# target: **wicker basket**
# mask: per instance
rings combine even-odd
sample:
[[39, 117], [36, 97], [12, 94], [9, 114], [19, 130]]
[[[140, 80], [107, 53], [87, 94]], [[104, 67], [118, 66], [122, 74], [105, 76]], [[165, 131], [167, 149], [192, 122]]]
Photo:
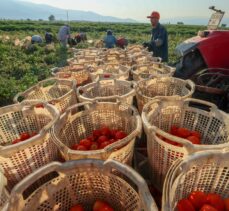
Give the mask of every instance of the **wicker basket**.
[[[54, 126], [52, 131], [54, 139], [56, 143], [63, 155], [66, 160], [73, 160], [78, 159], [93, 158], [105, 160], [109, 158], [117, 160], [123, 163], [131, 164], [136, 136], [140, 135], [141, 131], [141, 119], [137, 111], [134, 107], [118, 102], [119, 103], [105, 102], [85, 102], [74, 106], [68, 109], [66, 113], [62, 115], [59, 121]], [[119, 141], [109, 145], [103, 149], [100, 150], [84, 151], [73, 150], [69, 148], [76, 143], [92, 134], [93, 130], [103, 127], [104, 126], [108, 126], [109, 128], [120, 129], [124, 131], [129, 135], [125, 138]], [[79, 112], [75, 112], [75, 109], [80, 107], [84, 105], [84, 110]]]
[[[91, 211], [92, 207], [96, 200], [103, 200], [110, 204], [115, 210], [136, 211], [142, 210], [149, 211], [158, 211], [157, 207], [150, 193], [146, 183], [142, 177], [131, 168], [116, 161], [110, 160], [105, 162], [100, 160], [87, 160], [69, 161], [63, 164], [56, 162], [54, 162], [38, 170], [28, 177], [15, 187], [11, 194], [10, 202], [4, 211], [32, 211], [44, 210], [49, 211], [56, 210], [63, 211], [70, 210], [71, 207], [77, 204], [82, 204], [85, 208], [86, 211]], [[38, 181], [41, 185], [32, 188]], [[120, 174], [114, 174], [114, 170]]]
[[64, 79], [63, 79], [52, 78], [41, 81], [36, 85], [23, 92], [17, 94], [14, 98], [14, 102], [19, 102], [23, 100], [41, 100], [46, 101], [53, 105], [62, 113], [70, 106], [76, 103], [76, 85], [75, 81], [72, 81]]
[[107, 79], [105, 80], [101, 80], [97, 82], [91, 83], [87, 85], [79, 87], [78, 87], [77, 91], [77, 95], [80, 102], [91, 101], [93, 101], [99, 99], [103, 99], [103, 101], [107, 102], [115, 100], [115, 102], [117, 98], [122, 102], [132, 105], [133, 103], [133, 98], [135, 95], [135, 89], [133, 89], [133, 85], [132, 82], [113, 79]]
[[160, 77], [156, 78], [139, 81], [135, 87], [138, 107], [139, 112], [142, 112], [143, 106], [155, 97], [160, 96], [179, 96], [185, 99], [186, 98], [191, 97], [194, 92], [195, 88], [195, 84], [191, 81], [189, 80], [185, 80], [169, 77]]
[[52, 71], [52, 75], [57, 78], [71, 80], [75, 80], [78, 87], [79, 86], [84, 85], [90, 83], [91, 81], [88, 69], [88, 67], [84, 65], [80, 64], [76, 65], [76, 64], [72, 66], [68, 66], [61, 68], [53, 68]]
[[[168, 77], [173, 75], [175, 71], [175, 68], [171, 67], [159, 62], [148, 62], [150, 63], [143, 62], [143, 64], [139, 65], [134, 65], [131, 70], [131, 74], [133, 75], [133, 79], [134, 81], [138, 81], [155, 77]], [[152, 59], [159, 60], [159, 58], [157, 57], [152, 57]]]
[[[195, 152], [214, 149], [222, 149], [229, 146], [229, 116], [225, 113], [217, 109], [215, 105], [208, 102], [190, 98], [183, 100], [177, 97], [170, 98], [162, 97], [158, 97], [146, 104], [142, 113], [142, 118], [145, 131], [147, 135], [147, 148], [149, 160], [152, 168], [152, 181], [160, 190], [162, 188], [164, 180], [169, 168], [175, 160], [179, 159], [189, 154], [194, 154]], [[195, 130], [201, 133], [201, 145], [195, 145], [185, 139], [170, 135], [168, 132], [173, 125], [180, 127], [184, 127], [190, 130]], [[164, 141], [160, 137], [164, 137], [170, 140], [183, 145], [182, 147], [172, 145]]]
[[90, 75], [91, 78], [94, 82], [99, 80], [99, 79], [105, 75], [110, 75], [116, 79], [123, 80], [127, 80], [129, 77], [129, 68], [126, 66], [114, 63], [110, 63], [110, 64], [103, 65], [95, 67], [89, 67]]
[[77, 51], [75, 51], [74, 57], [76, 57], [80, 55], [80, 56], [93, 57], [97, 57], [101, 55], [103, 51], [101, 50], [103, 49], [93, 48], [88, 48], [86, 49], [77, 49]]
[[[157, 66], [163, 66], [163, 63], [162, 65], [161, 63], [162, 59], [159, 57], [153, 57], [152, 54], [148, 55], [147, 53], [146, 55], [142, 55], [134, 56], [134, 55], [130, 58], [132, 58], [132, 66], [136, 67], [134, 66], [136, 65], [140, 70], [141, 68], [141, 67], [145, 65], [149, 65], [153, 69], [156, 65], [157, 64]], [[166, 66], [165, 70], [169, 66], [164, 65], [165, 66]], [[173, 73], [175, 71], [174, 69]], [[156, 64], [154, 64], [155, 62]]]
[[176, 205], [180, 199], [187, 198], [189, 194], [193, 191], [202, 191], [208, 193], [215, 193], [219, 194], [223, 198], [229, 198], [229, 185], [228, 180], [229, 168], [229, 151], [213, 150], [214, 151], [209, 151], [197, 153], [193, 155], [187, 157], [181, 161], [177, 161], [176, 165], [172, 166], [166, 178], [166, 182], [163, 191], [163, 211], [169, 211], [176, 210]]
[[81, 56], [82, 55], [69, 59], [68, 60], [68, 64], [71, 65], [79, 64], [83, 64], [87, 66], [95, 66], [103, 64], [103, 61], [101, 57], [99, 56]]
[[[16, 183], [36, 169], [52, 161], [59, 159], [60, 155], [56, 146], [53, 142], [49, 132], [54, 123], [59, 119], [59, 112], [55, 107], [47, 103], [39, 101], [24, 101], [24, 102], [0, 108], [0, 164], [8, 181], [7, 188], [10, 191]], [[29, 139], [12, 145], [13, 140], [19, 138], [20, 134], [25, 132], [29, 133], [35, 132], [39, 133]]]
[[0, 170], [0, 210], [2, 210], [4, 205], [8, 202], [9, 196], [9, 194], [7, 190], [6, 189], [7, 184], [7, 180], [3, 174], [2, 172], [4, 171], [1, 169]]

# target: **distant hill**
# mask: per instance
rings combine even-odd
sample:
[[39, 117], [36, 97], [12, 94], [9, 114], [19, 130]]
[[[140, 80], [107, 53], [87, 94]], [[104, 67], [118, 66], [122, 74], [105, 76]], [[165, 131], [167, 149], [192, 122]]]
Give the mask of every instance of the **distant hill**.
[[[5, 1], [0, 1], [0, 18], [5, 19], [28, 19], [36, 20], [40, 19], [47, 20], [48, 18], [51, 14], [55, 16], [56, 20], [65, 20], [67, 19], [66, 10], [58, 8], [43, 4], [36, 4], [28, 2], [12, 0], [9, 0]], [[99, 22], [120, 22], [133, 23], [138, 22], [132, 19], [123, 19], [115, 17], [109, 16], [103, 16], [98, 14], [94, 12], [87, 11], [73, 10], [68, 10], [69, 21], [70, 20], [90, 21]]]

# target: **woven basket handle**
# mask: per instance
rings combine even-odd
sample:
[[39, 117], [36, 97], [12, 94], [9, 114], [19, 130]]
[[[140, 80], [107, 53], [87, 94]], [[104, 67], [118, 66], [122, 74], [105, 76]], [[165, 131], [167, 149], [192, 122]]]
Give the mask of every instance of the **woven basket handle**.
[[147, 185], [144, 179], [136, 172], [132, 168], [117, 161], [110, 159], [108, 159], [108, 160], [104, 162], [104, 166], [105, 166], [110, 169], [110, 172], [112, 169], [116, 169], [117, 170], [128, 178], [137, 185], [139, 194], [142, 196], [140, 197], [144, 200], [142, 201], [144, 208], [144, 210], [150, 210], [157, 211], [158, 209], [155, 202], [150, 193]]
[[51, 72], [52, 76], [56, 76], [57, 72], [59, 71], [59, 67], [53, 67], [55, 68], [51, 68]]
[[[207, 111], [205, 110], [210, 111], [214, 111], [218, 109], [216, 105], [207, 101], [205, 101], [197, 99], [191, 98], [186, 99], [184, 100], [184, 104], [188, 105], [186, 104], [188, 104], [189, 107], [192, 106], [190, 107], [194, 107], [198, 106], [198, 109], [201, 109]], [[190, 103], [194, 103], [196, 106], [190, 105]]]
[[186, 89], [187, 87], [190, 91], [191, 96], [194, 92], [195, 90], [195, 84], [190, 80], [185, 80], [186, 82]]

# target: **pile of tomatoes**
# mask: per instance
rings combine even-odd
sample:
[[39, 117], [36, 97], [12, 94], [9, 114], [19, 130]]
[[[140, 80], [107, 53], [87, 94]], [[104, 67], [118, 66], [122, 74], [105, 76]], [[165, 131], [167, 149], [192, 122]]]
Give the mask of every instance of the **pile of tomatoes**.
[[23, 132], [25, 133], [21, 133], [19, 138], [16, 139], [12, 141], [12, 144], [16, 144], [20, 142], [24, 141], [38, 134], [35, 132], [33, 132], [29, 134], [28, 132]]
[[[197, 131], [192, 131], [182, 127], [172, 126], [169, 132], [172, 135], [182, 138], [186, 139], [194, 144], [201, 144], [201, 134]], [[164, 137], [159, 136], [161, 137], [160, 138], [166, 142], [175, 146], [177, 146], [182, 147], [182, 144], [172, 141]]]
[[71, 146], [71, 149], [74, 150], [88, 151], [89, 150], [97, 150], [102, 149], [109, 145], [122, 139], [126, 137], [127, 135], [124, 131], [115, 129], [110, 129], [110, 128], [106, 126], [96, 130], [93, 130], [91, 135], [84, 139], [80, 140], [79, 144], [75, 144]]
[[[114, 210], [107, 202], [100, 200], [96, 200], [96, 202], [94, 203], [92, 211], [114, 211]], [[83, 211], [85, 210], [83, 206], [80, 204], [78, 204], [70, 208], [70, 211]]]
[[177, 205], [177, 210], [180, 211], [229, 211], [229, 198], [225, 199], [222, 199], [220, 195], [213, 193], [211, 193], [207, 194], [201, 191], [193, 191], [188, 197], [188, 198], [180, 200]]

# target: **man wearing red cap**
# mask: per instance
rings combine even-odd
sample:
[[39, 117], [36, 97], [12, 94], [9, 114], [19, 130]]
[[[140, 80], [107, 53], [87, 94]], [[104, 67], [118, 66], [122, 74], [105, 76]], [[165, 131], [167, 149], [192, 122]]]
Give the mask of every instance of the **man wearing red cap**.
[[153, 55], [157, 57], [161, 57], [163, 62], [168, 62], [168, 36], [167, 31], [164, 26], [163, 26], [159, 23], [160, 15], [158, 12], [154, 11], [153, 11], [150, 16], [147, 16], [147, 18], [150, 18], [152, 27], [152, 33], [151, 40], [152, 41], [143, 43], [144, 48], [145, 47], [148, 47], [149, 51], [153, 51]]

